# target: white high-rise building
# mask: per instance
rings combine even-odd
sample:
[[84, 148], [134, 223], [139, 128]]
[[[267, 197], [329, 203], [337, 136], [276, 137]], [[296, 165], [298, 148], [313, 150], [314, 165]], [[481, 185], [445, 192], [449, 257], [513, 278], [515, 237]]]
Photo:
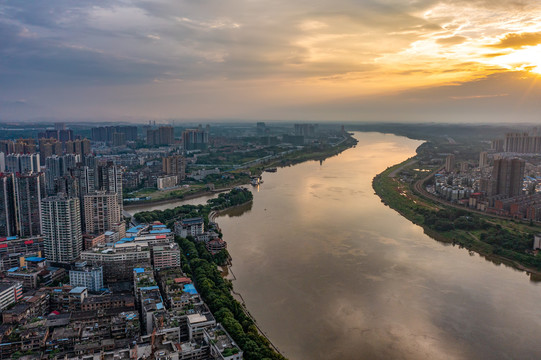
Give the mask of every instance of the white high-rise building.
[[36, 153], [34, 154], [10, 154], [5, 157], [5, 163], [6, 171], [14, 173], [32, 173], [40, 171], [40, 155]]
[[45, 257], [50, 261], [68, 263], [73, 261], [78, 258], [82, 250], [83, 245], [81, 227], [81, 222], [79, 204], [79, 198], [67, 198], [61, 194], [59, 195], [46, 198], [42, 201], [42, 227], [45, 240]]

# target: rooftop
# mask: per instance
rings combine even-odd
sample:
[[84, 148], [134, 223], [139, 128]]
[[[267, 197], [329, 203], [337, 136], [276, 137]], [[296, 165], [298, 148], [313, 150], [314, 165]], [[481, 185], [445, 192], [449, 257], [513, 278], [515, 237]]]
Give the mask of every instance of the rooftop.
[[40, 257], [28, 257], [24, 259], [28, 262], [41, 262], [46, 260], [46, 258]]
[[80, 294], [87, 290], [87, 288], [85, 287], [80, 286], [78, 287], [73, 288], [70, 292], [70, 294]]
[[193, 284], [187, 284], [183, 286], [183, 291], [192, 294], [197, 294], [197, 290], [195, 288]]
[[203, 224], [203, 222], [204, 222], [202, 217], [195, 217], [197, 218], [192, 218], [182, 219], [181, 222], [182, 225], [188, 225]]

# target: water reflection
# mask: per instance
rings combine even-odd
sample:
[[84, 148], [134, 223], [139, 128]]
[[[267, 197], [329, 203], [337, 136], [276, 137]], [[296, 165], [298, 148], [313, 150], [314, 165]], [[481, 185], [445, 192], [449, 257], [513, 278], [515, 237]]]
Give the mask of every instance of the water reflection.
[[252, 209], [253, 203], [254, 202], [249, 202], [224, 211], [220, 211], [220, 216], [223, 217], [225, 216], [230, 217], [238, 217], [248, 212]]
[[357, 134], [358, 146], [323, 162], [315, 161], [279, 169], [278, 173], [266, 173], [259, 191], [254, 190], [254, 201], [249, 210], [222, 216], [218, 219], [233, 258], [236, 290], [242, 294], [251, 312], [279, 348], [292, 359], [406, 359], [537, 358], [541, 351], [541, 344], [536, 335], [541, 329], [541, 308], [537, 305], [541, 295], [541, 287], [529, 281], [527, 274], [502, 266], [497, 266], [462, 249], [437, 242], [425, 235], [422, 230], [380, 202], [370, 185], [374, 175], [414, 154], [419, 141], [384, 134]]

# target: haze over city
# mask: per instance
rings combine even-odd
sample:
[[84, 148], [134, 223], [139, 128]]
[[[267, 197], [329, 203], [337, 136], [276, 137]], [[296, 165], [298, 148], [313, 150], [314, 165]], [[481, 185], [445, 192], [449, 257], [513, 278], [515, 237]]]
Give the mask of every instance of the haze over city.
[[234, 0], [225, 2], [207, 1], [108, 1], [0, 2], [0, 119], [4, 121], [61, 120], [117, 121], [224, 120], [367, 121], [528, 122], [538, 120], [541, 91], [538, 80], [541, 72], [541, 3], [534, 1], [351, 1], [258, 1]]

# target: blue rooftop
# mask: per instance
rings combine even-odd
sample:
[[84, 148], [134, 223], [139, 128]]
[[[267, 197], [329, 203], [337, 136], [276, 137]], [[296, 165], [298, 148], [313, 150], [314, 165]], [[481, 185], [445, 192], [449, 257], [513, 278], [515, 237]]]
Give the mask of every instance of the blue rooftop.
[[166, 228], [166, 225], [162, 225], [164, 224], [160, 225], [153, 225], [153, 228]]
[[169, 229], [165, 229], [161, 230], [152, 230], [148, 233], [153, 234], [160, 234], [171, 233], [171, 230]]
[[144, 273], [145, 269], [143, 268], [135, 268], [133, 269], [135, 273]]
[[16, 267], [12, 267], [14, 268], [10, 268], [10, 269], [6, 271], [9, 272], [14, 272], [18, 270], [20, 268]]
[[140, 225], [133, 227], [127, 230], [127, 233], [138, 233], [138, 232], [146, 227], [146, 225]]
[[157, 309], [160, 310], [164, 308], [163, 303], [157, 303], [156, 306]]
[[18, 239], [18, 236], [10, 236], [5, 239], [7, 240], [14, 240]]
[[193, 284], [186, 284], [185, 286], [184, 284], [183, 290], [184, 292], [192, 294], [197, 294], [197, 290], [195, 288]]
[[39, 262], [47, 260], [45, 259], [47, 258], [39, 257], [28, 257], [24, 259], [29, 262]]

